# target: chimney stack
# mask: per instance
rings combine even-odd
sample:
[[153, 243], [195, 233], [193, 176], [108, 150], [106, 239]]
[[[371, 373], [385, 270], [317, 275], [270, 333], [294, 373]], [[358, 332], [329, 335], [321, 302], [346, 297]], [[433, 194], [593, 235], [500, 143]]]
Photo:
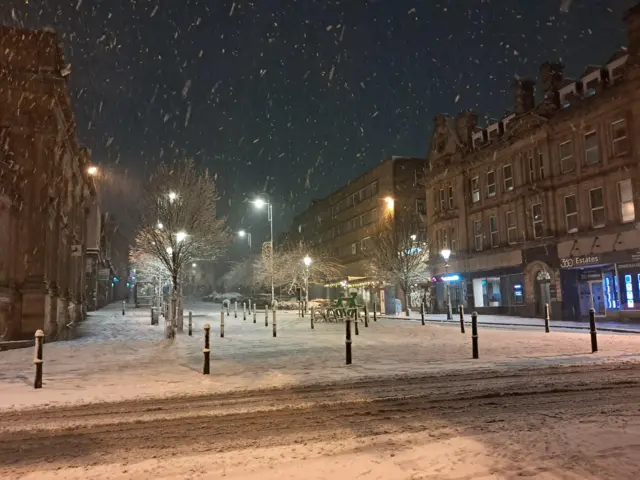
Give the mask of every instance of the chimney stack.
[[474, 130], [477, 125], [477, 115], [475, 112], [467, 110], [460, 113], [457, 117], [455, 121], [456, 127], [456, 131], [460, 140], [463, 144], [467, 146], [471, 146], [472, 142], [472, 134]]
[[513, 86], [515, 90], [515, 110], [518, 115], [525, 113], [531, 110], [535, 107], [535, 82], [528, 79], [518, 79], [513, 82]]

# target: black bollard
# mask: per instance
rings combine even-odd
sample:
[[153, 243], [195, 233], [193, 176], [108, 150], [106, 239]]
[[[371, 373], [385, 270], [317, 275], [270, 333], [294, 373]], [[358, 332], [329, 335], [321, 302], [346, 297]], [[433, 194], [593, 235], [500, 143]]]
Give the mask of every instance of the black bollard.
[[247, 303], [243, 302], [243, 320], [246, 321], [246, 304]]
[[550, 310], [549, 305], [547, 302], [545, 305], [545, 332], [548, 333], [550, 332]]
[[358, 327], [359, 321], [359, 317], [357, 307], [354, 310], [354, 323], [355, 335], [359, 335], [359, 325]]
[[377, 322], [377, 310], [376, 303], [374, 300], [373, 305], [373, 318], [374, 322]]
[[205, 345], [203, 350], [204, 358], [203, 374], [210, 374], [210, 341], [209, 343], [210, 336], [210, 326], [208, 323], [204, 325], [205, 337]]
[[35, 333], [35, 350], [34, 363], [36, 366], [36, 373], [34, 383], [34, 388], [37, 389], [42, 388], [43, 366], [43, 354], [44, 332], [39, 329]]
[[477, 317], [477, 312], [473, 311], [471, 316], [472, 318], [472, 359], [479, 359], [478, 344], [478, 340]]
[[234, 304], [234, 318], [237, 318], [237, 301], [235, 301]]
[[310, 324], [312, 331], [314, 328], [314, 308], [312, 307], [310, 311]]
[[589, 311], [590, 330], [591, 340], [592, 353], [598, 352], [597, 338], [597, 334], [595, 318], [595, 311], [592, 307]]
[[122, 314], [124, 317], [125, 313], [125, 301], [122, 301]]
[[223, 338], [224, 338], [224, 311], [221, 312], [220, 332], [220, 337]]
[[365, 328], [368, 328], [368, 310], [366, 305], [364, 305], [364, 324]]
[[192, 336], [192, 311], [189, 311], [188, 329], [188, 335], [191, 336]]
[[265, 306], [265, 326], [268, 327], [268, 306]]
[[346, 320], [346, 339], [345, 343], [346, 349], [346, 364], [349, 365], [352, 363], [351, 339], [351, 335], [350, 320], [348, 317]]
[[423, 327], [425, 324], [425, 313], [424, 302], [421, 302], [421, 321]]
[[273, 335], [274, 339], [277, 335], [276, 332], [276, 310], [274, 307], [273, 312], [272, 326], [273, 328]]
[[231, 302], [227, 303], [226, 307], [227, 311], [227, 316], [231, 315], [230, 314], [230, 303]]
[[154, 309], [155, 308], [151, 307], [151, 325], [152, 325], [156, 324], [154, 322]]
[[464, 317], [464, 306], [460, 304], [459, 309], [460, 323], [461, 333], [465, 334]]
[[255, 308], [255, 307], [254, 305], [253, 316], [253, 322], [255, 325], [257, 318], [257, 312]]

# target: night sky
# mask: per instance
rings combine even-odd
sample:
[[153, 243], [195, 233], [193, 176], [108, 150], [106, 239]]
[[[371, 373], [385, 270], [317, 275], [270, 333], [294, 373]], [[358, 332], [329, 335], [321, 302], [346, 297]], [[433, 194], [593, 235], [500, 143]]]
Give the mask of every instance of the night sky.
[[249, 211], [244, 198], [265, 189], [274, 196], [277, 230], [287, 228], [294, 213], [303, 210], [311, 199], [325, 196], [390, 155], [426, 156], [434, 114], [474, 109], [482, 118], [499, 118], [514, 102], [509, 85], [515, 75], [536, 77], [538, 67], [544, 60], [562, 59], [570, 76], [579, 76], [587, 64], [604, 63], [616, 48], [627, 44], [622, 15], [636, 0], [285, 0], [223, 1], [205, 0], [2, 0], [0, 19], [4, 24], [28, 27], [54, 27], [61, 36], [73, 71], [70, 81], [80, 140], [91, 148], [94, 161], [112, 173], [119, 191], [109, 208], [121, 208], [132, 197], [127, 194], [159, 162], [189, 155], [218, 175], [222, 197], [219, 208], [229, 215], [231, 228], [254, 225], [254, 245], [266, 230], [266, 220]]

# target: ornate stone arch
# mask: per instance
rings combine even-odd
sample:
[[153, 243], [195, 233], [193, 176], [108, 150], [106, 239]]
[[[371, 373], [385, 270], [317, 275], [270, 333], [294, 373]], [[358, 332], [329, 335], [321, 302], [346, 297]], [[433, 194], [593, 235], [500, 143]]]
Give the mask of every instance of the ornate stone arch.
[[535, 292], [536, 282], [543, 283], [554, 283], [554, 273], [552, 268], [546, 263], [542, 261], [537, 260], [528, 264], [525, 268], [523, 274], [524, 274], [525, 290], [525, 302], [529, 303], [535, 301]]

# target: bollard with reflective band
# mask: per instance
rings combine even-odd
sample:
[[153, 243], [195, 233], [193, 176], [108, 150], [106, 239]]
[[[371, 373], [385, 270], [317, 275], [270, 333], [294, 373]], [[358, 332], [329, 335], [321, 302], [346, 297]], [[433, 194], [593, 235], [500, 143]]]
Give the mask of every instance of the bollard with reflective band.
[[377, 320], [377, 310], [376, 303], [374, 300], [373, 305], [373, 319], [375, 323]]
[[265, 326], [268, 327], [268, 306], [266, 306], [265, 309]]
[[209, 323], [204, 325], [205, 339], [205, 345], [203, 351], [204, 357], [203, 374], [210, 374], [210, 327]]
[[350, 320], [348, 317], [346, 320], [346, 338], [345, 342], [346, 352], [346, 364], [349, 365], [352, 363], [352, 351], [351, 349], [352, 347], [351, 342], [352, 344], [351, 335]]
[[188, 335], [191, 336], [192, 336], [192, 311], [189, 311], [188, 326]]
[[122, 301], [122, 314], [124, 317], [125, 313], [125, 301]]
[[312, 331], [314, 328], [314, 308], [312, 307], [310, 311], [310, 324]]
[[425, 313], [424, 302], [421, 302], [421, 322], [424, 327], [425, 324]]
[[460, 304], [459, 309], [460, 323], [461, 333], [465, 334], [464, 317], [464, 306]]
[[276, 310], [274, 307], [273, 312], [272, 326], [273, 328], [273, 335], [274, 339], [277, 335], [276, 332]]
[[545, 332], [548, 333], [550, 332], [550, 310], [549, 305], [547, 302], [545, 305]]
[[357, 307], [354, 310], [354, 325], [355, 335], [359, 335], [359, 315]]
[[591, 342], [592, 353], [598, 352], [597, 335], [596, 323], [595, 318], [595, 311], [592, 307], [589, 311], [590, 330]]
[[220, 337], [223, 338], [224, 338], [224, 328], [225, 324], [224, 319], [225, 314], [223, 310], [221, 313], [220, 332]]
[[368, 319], [369, 315], [368, 314], [368, 310], [366, 305], [364, 305], [364, 324], [365, 328], [368, 328]]
[[35, 332], [35, 340], [34, 363], [36, 366], [36, 371], [34, 383], [34, 388], [37, 389], [42, 388], [43, 368], [43, 354], [44, 332], [40, 329]]
[[471, 317], [472, 315], [472, 359], [479, 359], [478, 343], [478, 339], [477, 316], [478, 318], [477, 312], [473, 311]]

